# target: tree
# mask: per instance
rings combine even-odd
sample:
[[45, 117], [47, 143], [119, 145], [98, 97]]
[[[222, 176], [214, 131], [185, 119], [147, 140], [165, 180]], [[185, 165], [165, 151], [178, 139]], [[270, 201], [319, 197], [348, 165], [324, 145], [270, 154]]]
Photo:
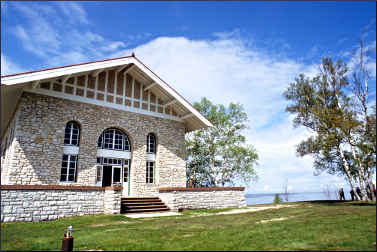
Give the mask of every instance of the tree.
[[[366, 181], [370, 186], [372, 183], [372, 176], [375, 172], [376, 166], [376, 107], [372, 106], [372, 113], [369, 112], [368, 101], [369, 103], [369, 86], [368, 84], [371, 77], [370, 71], [368, 68], [368, 63], [376, 61], [375, 55], [375, 51], [367, 46], [365, 46], [364, 37], [364, 33], [359, 42], [359, 46], [353, 55], [354, 60], [352, 69], [351, 88], [353, 94], [357, 115], [361, 120], [361, 126], [358, 130], [359, 136], [360, 136], [354, 144], [362, 151], [353, 153], [357, 161], [361, 168], [360, 171], [360, 175], [364, 181]], [[370, 187], [365, 187], [368, 191], [368, 195], [371, 195], [371, 199], [375, 200], [375, 196]]]
[[207, 183], [211, 186], [224, 186], [226, 183], [233, 184], [237, 181], [242, 181], [247, 183], [257, 178], [254, 167], [257, 163], [258, 156], [255, 148], [251, 145], [246, 144], [246, 138], [242, 135], [242, 131], [247, 128], [247, 115], [244, 111], [242, 105], [238, 104], [230, 103], [228, 107], [221, 105], [215, 105], [205, 97], [199, 103], [195, 101], [194, 106], [197, 109], [213, 123], [215, 127], [210, 127], [205, 129], [201, 129], [186, 135], [186, 150], [187, 172], [187, 177], [194, 177], [198, 185], [203, 186]]
[[[300, 156], [311, 155], [315, 158], [314, 165], [318, 173], [325, 170], [331, 174], [335, 174], [346, 177], [352, 189], [355, 190], [356, 183], [366, 196], [367, 185], [371, 182], [371, 176], [375, 170], [375, 133], [372, 132], [375, 115], [368, 113], [366, 105], [367, 87], [360, 88], [361, 82], [356, 80], [358, 75], [353, 72], [354, 79], [350, 81], [348, 77], [348, 66], [339, 59], [335, 64], [331, 58], [322, 58], [322, 63], [320, 67], [320, 72], [316, 77], [309, 79], [300, 74], [284, 93], [285, 98], [292, 102], [285, 110], [295, 115], [294, 126], [304, 126], [314, 134], [297, 146], [297, 152]], [[348, 87], [352, 87], [357, 100], [347, 91]]]
[[278, 193], [277, 192], [274, 196], [274, 202], [272, 203], [276, 204], [280, 204], [282, 201], [282, 199]]
[[354, 119], [353, 112], [347, 109], [351, 106], [350, 101], [341, 88], [348, 83], [345, 74], [347, 70], [346, 65], [340, 60], [334, 64], [330, 58], [323, 58], [321, 68], [321, 73], [317, 76], [311, 79], [306, 78], [301, 74], [289, 87], [284, 93], [285, 98], [293, 103], [286, 107], [286, 111], [295, 115], [294, 122], [294, 127], [303, 126], [310, 130], [314, 134], [307, 139], [301, 142], [297, 147], [297, 152], [300, 156], [311, 155], [315, 158], [315, 167], [321, 169], [326, 166], [330, 173], [334, 172], [342, 175], [346, 175], [352, 189], [355, 188], [353, 181], [352, 168], [347, 157], [347, 133], [357, 123]]

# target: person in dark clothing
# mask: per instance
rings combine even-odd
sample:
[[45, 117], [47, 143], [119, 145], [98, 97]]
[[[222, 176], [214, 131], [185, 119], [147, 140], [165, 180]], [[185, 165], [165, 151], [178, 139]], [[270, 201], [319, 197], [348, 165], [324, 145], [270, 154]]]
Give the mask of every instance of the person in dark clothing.
[[345, 200], [345, 197], [343, 188], [340, 188], [339, 192], [340, 200]]
[[359, 187], [356, 187], [356, 192], [358, 195], [361, 200], [362, 198], [362, 193]]
[[367, 197], [371, 200], [372, 200], [372, 196], [373, 192], [371, 187], [369, 183], [367, 183], [366, 189], [367, 193]]
[[376, 198], [377, 198], [376, 193], [376, 188], [374, 184], [372, 184], [373, 190], [375, 197]]
[[355, 193], [352, 189], [350, 192], [351, 196], [351, 200], [354, 201], [355, 199]]

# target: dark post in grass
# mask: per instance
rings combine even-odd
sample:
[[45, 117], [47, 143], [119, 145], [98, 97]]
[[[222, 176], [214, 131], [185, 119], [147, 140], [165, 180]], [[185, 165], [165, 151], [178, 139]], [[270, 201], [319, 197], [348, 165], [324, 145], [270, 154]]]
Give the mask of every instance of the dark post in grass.
[[73, 251], [73, 242], [74, 238], [72, 236], [72, 226], [69, 226], [67, 230], [64, 234], [64, 238], [62, 238], [62, 251]]

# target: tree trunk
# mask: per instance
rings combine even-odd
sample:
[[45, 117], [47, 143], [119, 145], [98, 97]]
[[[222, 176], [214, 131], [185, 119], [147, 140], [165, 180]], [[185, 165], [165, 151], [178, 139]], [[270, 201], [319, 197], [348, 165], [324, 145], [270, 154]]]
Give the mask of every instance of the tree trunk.
[[346, 173], [348, 179], [351, 187], [351, 191], [352, 189], [355, 193], [355, 196], [357, 200], [360, 200], [360, 198], [356, 192], [355, 188], [352, 181], [352, 177], [350, 171], [349, 165], [344, 155], [343, 151], [339, 146], [338, 149], [340, 153], [341, 157], [343, 161]]

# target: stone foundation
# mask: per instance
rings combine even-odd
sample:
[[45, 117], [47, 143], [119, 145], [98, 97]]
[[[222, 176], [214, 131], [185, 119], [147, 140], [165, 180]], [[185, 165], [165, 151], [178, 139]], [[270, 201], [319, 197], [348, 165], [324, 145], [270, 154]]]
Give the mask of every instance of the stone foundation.
[[120, 199], [122, 192], [121, 190], [105, 189], [104, 196], [104, 213], [107, 214], [118, 214], [120, 213], [121, 201], [121, 197]]
[[1, 186], [1, 222], [24, 221], [37, 221], [50, 220], [67, 217], [97, 214], [120, 214], [120, 196], [122, 188], [112, 187], [105, 188], [101, 187], [81, 186], [50, 186], [32, 185], [28, 186], [22, 185], [9, 185], [5, 186]]
[[235, 208], [246, 207], [246, 204], [244, 191], [244, 187], [219, 187], [215, 188], [160, 188], [159, 192], [159, 196], [162, 201], [172, 210], [189, 209], [199, 209], [222, 208]]

